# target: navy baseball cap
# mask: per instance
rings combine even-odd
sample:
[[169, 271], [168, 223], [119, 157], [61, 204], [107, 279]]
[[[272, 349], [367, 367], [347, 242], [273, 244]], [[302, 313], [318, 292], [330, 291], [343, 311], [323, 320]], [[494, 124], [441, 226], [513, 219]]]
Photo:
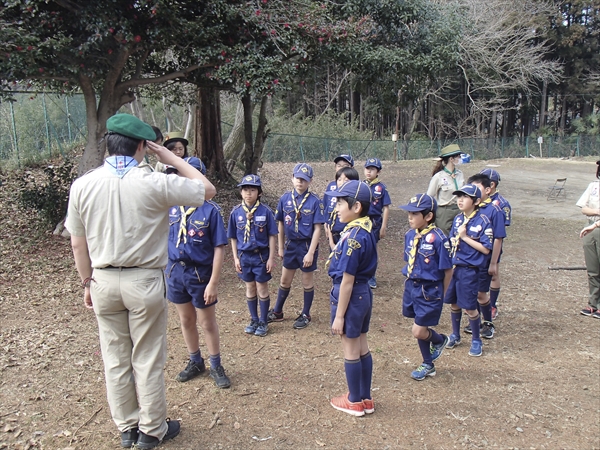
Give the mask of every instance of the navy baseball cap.
[[204, 176], [206, 173], [206, 167], [204, 164], [199, 158], [195, 157], [187, 157], [183, 159], [185, 161], [193, 167], [200, 171]]
[[336, 163], [341, 160], [343, 160], [350, 164], [350, 167], [354, 167], [354, 160], [352, 156], [347, 154], [341, 154], [334, 159], [334, 163]]
[[451, 194], [456, 195], [467, 195], [473, 198], [481, 198], [481, 193], [480, 189], [476, 186], [472, 184], [467, 184], [463, 186], [458, 190], [455, 191]]
[[312, 180], [313, 176], [313, 170], [311, 166], [305, 163], [299, 163], [294, 167], [293, 174], [294, 177], [303, 179], [309, 182]]
[[339, 189], [331, 191], [327, 191], [323, 194], [326, 196], [333, 197], [348, 197], [353, 198], [359, 201], [371, 202], [371, 191], [367, 184], [356, 180], [349, 180], [340, 187]]
[[418, 194], [411, 198], [408, 204], [399, 206], [401, 209], [412, 212], [431, 211], [435, 211], [437, 208], [437, 203], [435, 199], [431, 196], [427, 194]]
[[488, 176], [489, 179], [497, 183], [501, 181], [501, 179], [500, 175], [496, 170], [489, 168], [485, 168], [479, 173]]
[[364, 166], [365, 168], [370, 167], [374, 167], [381, 171], [382, 167], [382, 164], [379, 158], [370, 158], [368, 159], [367, 159]]
[[260, 178], [258, 175], [250, 174], [249, 175], [245, 175], [237, 186], [237, 187], [250, 186], [258, 187], [262, 187]]

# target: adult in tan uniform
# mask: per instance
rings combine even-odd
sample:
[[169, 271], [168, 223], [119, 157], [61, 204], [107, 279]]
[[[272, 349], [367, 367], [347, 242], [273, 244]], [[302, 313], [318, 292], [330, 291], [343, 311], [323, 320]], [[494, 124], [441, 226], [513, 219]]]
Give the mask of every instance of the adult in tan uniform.
[[596, 181], [590, 183], [588, 187], [576, 204], [581, 210], [588, 220], [588, 226], [582, 230], [581, 235], [583, 242], [584, 255], [588, 277], [589, 291], [589, 299], [588, 304], [585, 308], [581, 310], [581, 314], [600, 319], [600, 209], [600, 161], [597, 161], [596, 177]]
[[448, 236], [451, 228], [453, 219], [459, 212], [455, 197], [452, 193], [460, 189], [464, 184], [464, 176], [462, 172], [456, 168], [461, 158], [461, 151], [458, 145], [452, 144], [443, 148], [438, 161], [432, 172], [432, 178], [428, 187], [427, 194], [435, 198], [438, 204], [436, 215], [435, 224], [439, 228]]
[[[108, 119], [106, 142], [109, 155], [102, 166], [76, 180], [71, 188], [66, 226], [70, 233], [76, 266], [85, 289], [84, 304], [96, 313], [105, 372], [108, 401], [113, 419], [121, 433], [122, 447], [153, 448], [179, 434], [179, 421], [165, 419], [167, 412], [163, 370], [166, 359], [166, 338], [167, 306], [162, 268], [167, 264], [168, 211], [171, 206], [181, 204], [198, 206], [215, 195], [215, 188], [199, 171], [167, 149], [152, 142], [156, 135], [150, 126], [129, 114], [118, 114]], [[155, 154], [162, 163], [176, 167], [182, 177], [173, 177], [160, 173], [151, 173], [137, 166], [148, 152]]]

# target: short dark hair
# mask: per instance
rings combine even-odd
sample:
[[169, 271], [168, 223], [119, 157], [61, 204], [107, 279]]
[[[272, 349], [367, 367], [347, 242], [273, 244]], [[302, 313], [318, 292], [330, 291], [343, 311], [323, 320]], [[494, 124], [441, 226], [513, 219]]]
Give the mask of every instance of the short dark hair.
[[189, 157], [187, 147], [184, 143], [179, 140], [173, 142], [172, 142], [171, 142], [165, 147], [171, 151], [172, 151], [176, 143], [179, 142], [184, 146], [184, 153], [183, 158]]
[[156, 135], [156, 137], [155, 141], [161, 141], [161, 143], [164, 139], [163, 135], [161, 131], [158, 127], [154, 126], [152, 126], [152, 128]]
[[435, 222], [436, 218], [436, 211], [434, 210], [426, 209], [428, 210], [419, 211], [417, 212], [422, 214], [423, 218], [430, 213], [432, 213], [433, 214], [432, 219], [428, 221], [428, 224]]
[[241, 193], [244, 187], [255, 188], [259, 189], [258, 190], [258, 196], [259, 200], [261, 195], [262, 195], [262, 188], [261, 186], [247, 185], [243, 185], [239, 188]]
[[490, 178], [487, 175], [479, 173], [479, 174], [472, 175], [468, 180], [467, 183], [469, 184], [476, 183], [480, 184], [485, 188], [491, 188], [491, 184], [492, 182]]
[[596, 172], [596, 177], [599, 178], [600, 178], [600, 160], [595, 163], [598, 165]]
[[355, 203], [359, 202], [361, 205], [361, 213], [360, 217], [364, 217], [367, 216], [370, 208], [370, 202], [364, 201], [359, 201], [354, 198], [345, 196], [346, 197], [337, 197], [338, 200], [343, 200], [347, 202], [349, 208], [353, 207]]
[[109, 132], [106, 136], [106, 140], [107, 150], [110, 156], [118, 155], [123, 156], [128, 156], [133, 157], [136, 152], [140, 142], [143, 142], [145, 146], [147, 141], [129, 137], [113, 132]]
[[336, 182], [343, 174], [348, 180], [358, 180], [360, 179], [357, 170], [352, 167], [347, 166], [340, 169], [336, 172], [335, 178]]

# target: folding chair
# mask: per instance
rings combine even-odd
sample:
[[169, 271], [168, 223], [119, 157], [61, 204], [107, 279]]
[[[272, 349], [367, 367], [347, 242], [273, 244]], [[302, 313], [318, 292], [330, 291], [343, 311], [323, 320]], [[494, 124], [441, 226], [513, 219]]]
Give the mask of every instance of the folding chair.
[[554, 185], [549, 187], [549, 192], [547, 198], [547, 200], [553, 199], [558, 201], [561, 195], [566, 201], [566, 190], [565, 185], [568, 178], [560, 178], [556, 180]]

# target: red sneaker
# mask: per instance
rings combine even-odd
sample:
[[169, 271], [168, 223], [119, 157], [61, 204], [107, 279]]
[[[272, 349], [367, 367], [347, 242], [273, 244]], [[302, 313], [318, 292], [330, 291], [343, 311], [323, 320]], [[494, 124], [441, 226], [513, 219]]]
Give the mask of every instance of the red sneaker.
[[338, 410], [355, 416], [365, 416], [365, 410], [364, 405], [362, 401], [358, 402], [350, 402], [348, 399], [348, 393], [342, 396], [332, 398], [330, 402], [333, 407]]
[[492, 307], [492, 320], [496, 320], [496, 319], [498, 315], [498, 309], [496, 307]]
[[374, 401], [371, 399], [364, 399], [362, 400], [365, 414], [370, 414], [374, 413], [375, 408], [374, 407]]

